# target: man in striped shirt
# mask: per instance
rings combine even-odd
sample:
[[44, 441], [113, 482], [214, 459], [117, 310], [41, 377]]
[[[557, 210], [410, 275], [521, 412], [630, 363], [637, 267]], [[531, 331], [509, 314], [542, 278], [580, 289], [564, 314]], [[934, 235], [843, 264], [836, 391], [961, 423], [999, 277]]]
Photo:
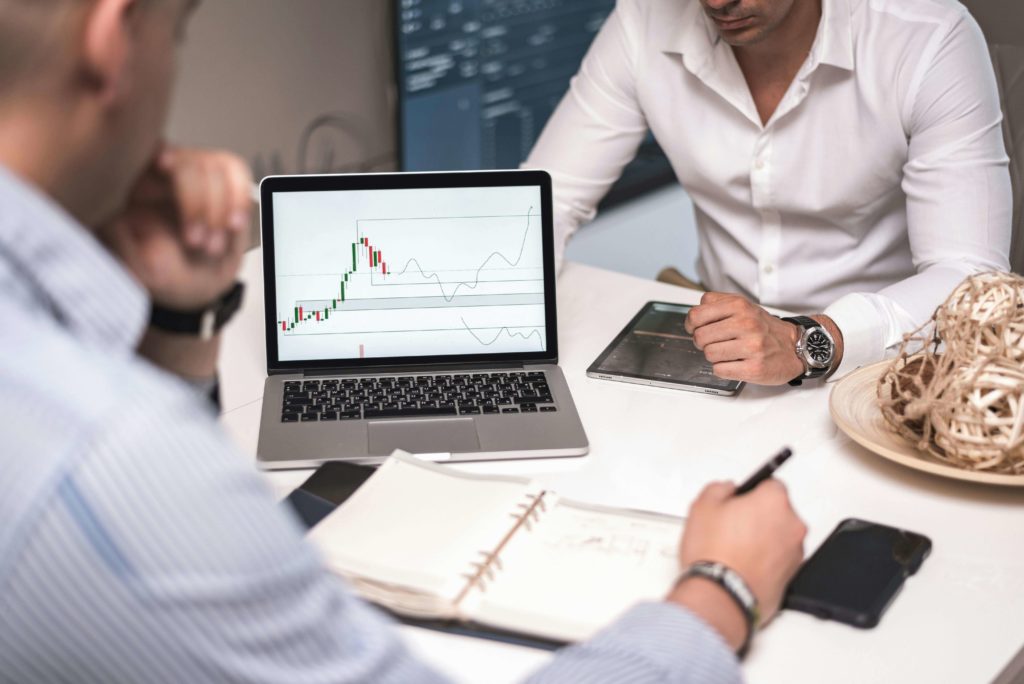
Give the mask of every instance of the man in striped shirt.
[[[151, 306], [173, 311], [201, 310], [231, 287], [243, 250], [250, 216], [248, 171], [233, 155], [168, 148], [159, 139], [170, 96], [176, 47], [196, 0], [0, 0], [0, 392], [0, 466], [0, 681], [159, 682], [416, 682], [442, 679], [408, 653], [387, 619], [351, 595], [321, 564], [293, 519], [276, 505], [262, 479], [220, 432], [203, 394], [215, 372], [217, 341], [147, 327]], [[536, 676], [537, 681], [682, 682], [739, 680], [736, 651], [751, 633], [750, 612], [723, 586], [705, 577], [683, 579], [663, 601], [638, 606], [591, 641], [565, 650]], [[766, 621], [778, 609], [783, 588], [801, 559], [804, 530], [780, 484], [770, 481], [749, 494], [734, 498], [731, 484], [712, 484], [694, 504], [680, 552], [681, 566], [702, 560], [724, 564], [748, 585]]]

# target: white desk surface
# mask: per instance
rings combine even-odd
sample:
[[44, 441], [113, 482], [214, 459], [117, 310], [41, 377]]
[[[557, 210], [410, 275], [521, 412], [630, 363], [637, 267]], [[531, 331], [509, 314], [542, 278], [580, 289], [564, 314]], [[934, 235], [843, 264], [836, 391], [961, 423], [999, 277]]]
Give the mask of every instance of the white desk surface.
[[[859, 517], [924, 533], [934, 541], [933, 554], [907, 584], [875, 630], [860, 630], [787, 610], [758, 636], [743, 668], [751, 683], [846, 682], [990, 682], [1024, 641], [1024, 491], [955, 482], [905, 469], [874, 456], [837, 432], [827, 412], [828, 387], [772, 389], [748, 387], [735, 399], [588, 379], [584, 369], [648, 299], [695, 303], [697, 293], [569, 262], [558, 280], [559, 356], [592, 446], [586, 458], [469, 464], [457, 467], [483, 472], [534, 476], [566, 496], [605, 504], [684, 514], [694, 496], [711, 479], [743, 479], [783, 444], [793, 446], [795, 455], [779, 474], [810, 529], [805, 550], [813, 551], [842, 518]], [[223, 425], [247, 454], [255, 455], [265, 368], [261, 250], [247, 254], [242, 277], [248, 284], [244, 309], [226, 332], [222, 356]], [[547, 652], [402, 626], [407, 643], [425, 659], [460, 682], [515, 682], [552, 657]], [[280, 498], [301, 483], [311, 471], [267, 473]]]

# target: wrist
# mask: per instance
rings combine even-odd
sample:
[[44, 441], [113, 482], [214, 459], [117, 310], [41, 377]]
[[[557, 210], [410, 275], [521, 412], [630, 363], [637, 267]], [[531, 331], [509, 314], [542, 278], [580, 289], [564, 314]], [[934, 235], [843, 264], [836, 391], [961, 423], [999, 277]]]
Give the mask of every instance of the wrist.
[[193, 383], [199, 383], [214, 379], [216, 375], [220, 336], [204, 339], [197, 336], [184, 335], [168, 332], [151, 326], [146, 330], [138, 349], [139, 354], [158, 366]]
[[747, 619], [743, 612], [722, 586], [709, 578], [698, 576], [686, 576], [679, 582], [666, 599], [685, 608], [702, 620], [718, 633], [726, 643], [734, 652], [738, 652], [747, 641], [748, 629]]

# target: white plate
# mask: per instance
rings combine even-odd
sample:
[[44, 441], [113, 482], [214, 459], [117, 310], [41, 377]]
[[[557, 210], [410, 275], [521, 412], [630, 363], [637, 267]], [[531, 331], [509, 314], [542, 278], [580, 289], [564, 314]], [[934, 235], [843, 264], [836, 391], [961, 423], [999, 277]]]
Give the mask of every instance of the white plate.
[[1024, 487], [1024, 475], [1013, 475], [961, 469], [945, 463], [920, 450], [890, 427], [882, 415], [877, 400], [877, 382], [891, 362], [887, 361], [862, 368], [837, 383], [830, 394], [830, 411], [835, 424], [853, 440], [865, 448], [882, 457], [908, 467], [933, 474], [954, 479], [995, 485]]

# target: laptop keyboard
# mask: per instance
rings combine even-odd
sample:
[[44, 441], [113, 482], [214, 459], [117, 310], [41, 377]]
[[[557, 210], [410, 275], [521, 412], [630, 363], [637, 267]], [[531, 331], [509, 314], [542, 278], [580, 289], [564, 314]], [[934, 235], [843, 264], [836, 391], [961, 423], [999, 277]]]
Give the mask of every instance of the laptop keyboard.
[[285, 382], [281, 422], [311, 422], [386, 418], [494, 414], [501, 415], [557, 411], [544, 372], [501, 372], [489, 373], [339, 378]]

